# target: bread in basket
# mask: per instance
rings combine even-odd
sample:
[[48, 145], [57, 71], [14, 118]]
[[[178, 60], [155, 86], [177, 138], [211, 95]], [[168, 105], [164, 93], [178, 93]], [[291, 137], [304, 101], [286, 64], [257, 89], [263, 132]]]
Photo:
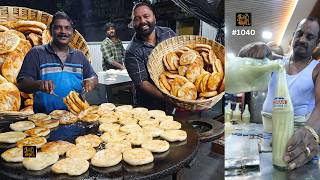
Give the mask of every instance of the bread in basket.
[[[224, 96], [224, 46], [214, 41], [202, 36], [188, 35], [184, 35], [182, 36], [177, 36], [166, 40], [160, 43], [154, 48], [149, 57], [147, 67], [151, 78], [155, 84], [171, 101], [176, 106], [188, 110], [202, 110], [211, 108]], [[219, 74], [217, 84], [212, 83], [215, 78], [214, 76]], [[171, 79], [166, 83], [163, 81], [164, 75]], [[199, 62], [196, 57], [202, 57]], [[219, 62], [215, 67], [214, 63], [215, 61]], [[170, 54], [174, 51], [177, 56]], [[189, 90], [186, 94], [184, 88]], [[201, 85], [203, 80], [205, 85]], [[201, 68], [197, 67], [200, 63]]]

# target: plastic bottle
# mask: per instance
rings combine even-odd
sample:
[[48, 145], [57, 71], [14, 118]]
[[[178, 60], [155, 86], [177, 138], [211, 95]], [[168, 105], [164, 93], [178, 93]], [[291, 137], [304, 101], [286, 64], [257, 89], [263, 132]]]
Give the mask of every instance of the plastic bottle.
[[227, 105], [226, 107], [225, 105], [225, 122], [230, 122], [232, 118], [232, 114], [231, 103], [230, 100]]
[[272, 111], [272, 161], [274, 166], [283, 169], [287, 169], [288, 164], [284, 160], [284, 155], [286, 151], [288, 141], [292, 137], [294, 130], [294, 117], [293, 106], [290, 97], [287, 85], [285, 68], [284, 70], [283, 66], [278, 73], [278, 79], [276, 92], [273, 100]]
[[232, 117], [232, 121], [237, 122], [239, 123], [241, 120], [241, 112], [239, 107], [239, 103], [236, 103], [236, 107], [234, 111], [233, 112]]
[[246, 103], [245, 108], [242, 114], [242, 122], [245, 123], [250, 123], [250, 114], [248, 104], [247, 105]]

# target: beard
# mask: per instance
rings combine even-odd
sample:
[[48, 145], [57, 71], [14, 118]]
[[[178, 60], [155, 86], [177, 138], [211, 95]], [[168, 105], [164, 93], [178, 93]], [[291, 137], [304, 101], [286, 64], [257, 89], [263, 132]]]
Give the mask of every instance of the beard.
[[108, 33], [105, 35], [109, 38], [116, 37], [116, 32], [112, 33]]
[[[154, 21], [152, 22], [147, 22], [143, 24], [138, 25], [140, 26], [135, 26], [134, 28], [137, 35], [141, 37], [141, 36], [144, 37], [148, 36], [152, 33], [155, 28], [155, 26], [156, 22]], [[144, 26], [148, 26], [148, 28], [143, 28]]]
[[295, 55], [296, 56], [301, 58], [305, 58], [310, 56], [312, 53], [311, 49], [307, 47], [307, 45], [300, 43], [296, 43], [295, 45], [294, 43], [293, 52]]

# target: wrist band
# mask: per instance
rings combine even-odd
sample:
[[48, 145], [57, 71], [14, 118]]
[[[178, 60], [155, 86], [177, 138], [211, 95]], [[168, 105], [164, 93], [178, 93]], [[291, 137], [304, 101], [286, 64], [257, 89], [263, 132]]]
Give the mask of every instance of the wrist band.
[[305, 127], [304, 125], [305, 128], [309, 130], [314, 137], [317, 143], [319, 144], [319, 136], [316, 132], [312, 127], [306, 125]]

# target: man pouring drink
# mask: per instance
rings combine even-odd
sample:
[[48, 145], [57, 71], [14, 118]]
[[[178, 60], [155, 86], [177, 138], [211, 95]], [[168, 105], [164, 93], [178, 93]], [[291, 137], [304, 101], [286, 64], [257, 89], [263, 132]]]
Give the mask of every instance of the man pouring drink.
[[[311, 160], [314, 156], [318, 154], [318, 148], [320, 129], [320, 78], [319, 76], [320, 66], [318, 62], [312, 58], [312, 52], [319, 42], [320, 36], [320, 28], [318, 20], [312, 17], [308, 17], [299, 22], [294, 33], [292, 44], [293, 52], [288, 56], [286, 56], [279, 60], [283, 66], [285, 75], [283, 76], [285, 81], [286, 87], [291, 100], [289, 104], [292, 102], [294, 117], [294, 125], [296, 128], [292, 136], [288, 136], [288, 143], [284, 147], [284, 152], [281, 153], [280, 161], [287, 163], [288, 169], [294, 169], [302, 166]], [[262, 114], [275, 118], [275, 109], [277, 109], [276, 102], [280, 102], [277, 96], [279, 93], [279, 76], [281, 75], [280, 71], [277, 73], [272, 73], [269, 83], [267, 96], [262, 109]], [[240, 51], [239, 55], [243, 57], [248, 57], [260, 59], [267, 58], [270, 51], [266, 45], [259, 43], [250, 46], [246, 46]], [[283, 129], [276, 130], [279, 125], [280, 121], [287, 121], [279, 116], [278, 115], [276, 124], [273, 124], [273, 139], [276, 138], [274, 132], [280, 132], [284, 135], [291, 132], [281, 132]], [[273, 147], [273, 156], [276, 152], [274, 147]], [[275, 140], [273, 140], [273, 146], [279, 145], [274, 144]]]

